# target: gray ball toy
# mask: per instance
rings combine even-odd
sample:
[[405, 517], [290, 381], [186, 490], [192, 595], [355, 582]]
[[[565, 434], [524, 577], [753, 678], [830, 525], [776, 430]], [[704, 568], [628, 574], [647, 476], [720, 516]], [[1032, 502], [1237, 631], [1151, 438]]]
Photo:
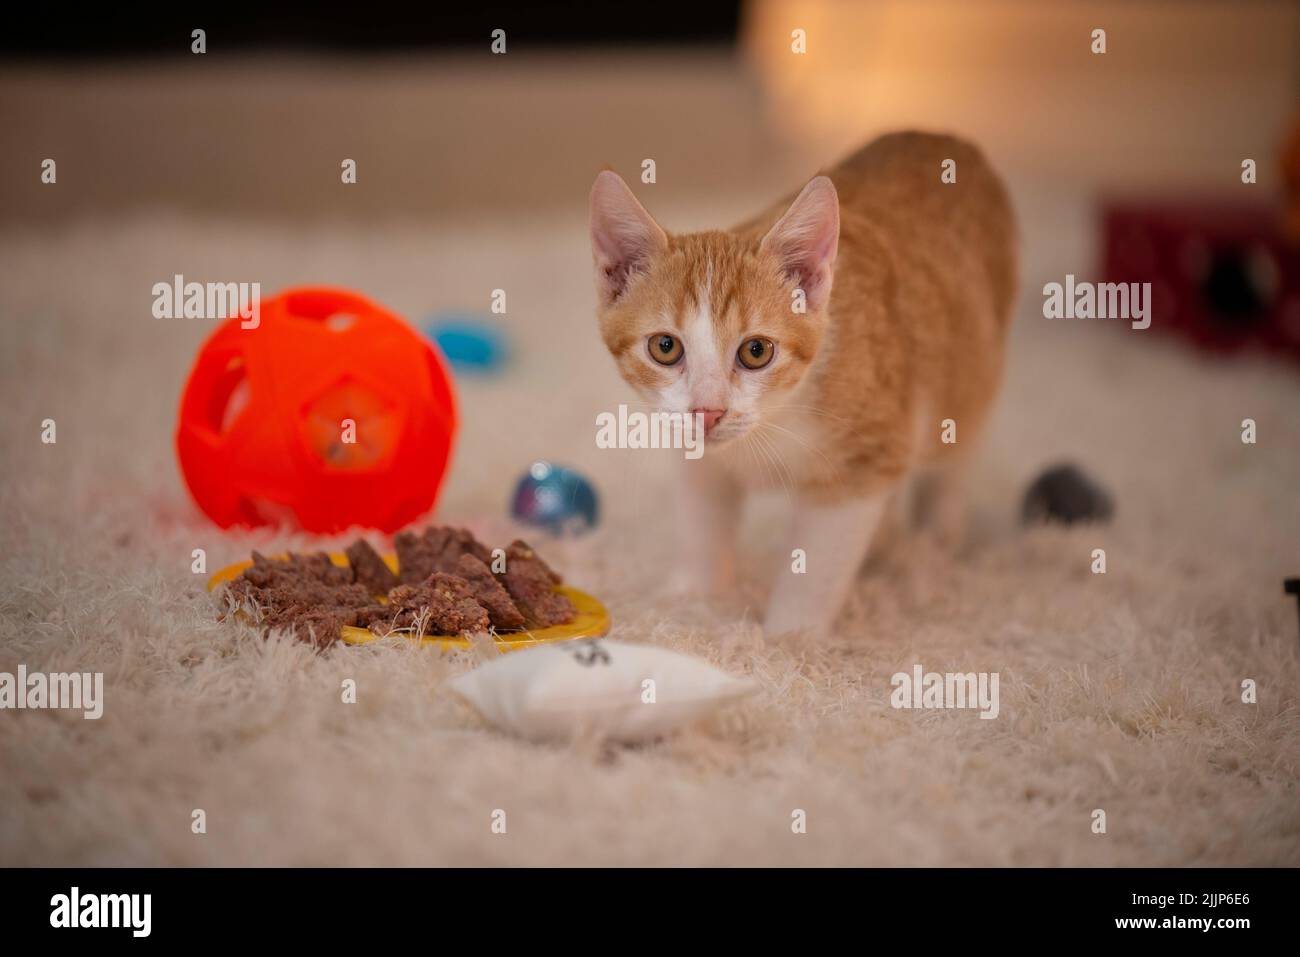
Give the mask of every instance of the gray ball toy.
[[1057, 521], [1068, 525], [1080, 522], [1103, 522], [1111, 518], [1114, 512], [1113, 499], [1107, 491], [1073, 464], [1061, 464], [1046, 470], [1030, 485], [1025, 494], [1022, 507], [1022, 520], [1026, 523]]

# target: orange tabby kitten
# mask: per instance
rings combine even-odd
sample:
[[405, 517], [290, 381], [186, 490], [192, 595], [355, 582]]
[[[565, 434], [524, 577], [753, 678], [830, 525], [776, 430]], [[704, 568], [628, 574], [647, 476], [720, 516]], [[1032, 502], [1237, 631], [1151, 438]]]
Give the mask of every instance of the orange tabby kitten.
[[[705, 455], [682, 463], [683, 578], [724, 592], [734, 584], [736, 527], [744, 492], [783, 487], [794, 490], [794, 514], [786, 556], [802, 548], [807, 573], [796, 573], [784, 557], [764, 622], [769, 635], [831, 626], [874, 536], [901, 523], [907, 480], [916, 479], [918, 518], [945, 541], [956, 542], [962, 527], [961, 477], [999, 386], [1017, 279], [1015, 221], [1002, 183], [974, 146], [952, 137], [904, 131], [879, 138], [806, 185], [798, 196], [731, 230], [672, 235], [661, 229], [615, 172], [600, 172], [591, 191], [590, 228], [597, 277], [600, 331], [624, 378], [649, 402], [666, 412], [699, 413], [706, 429]], [[955, 182], [940, 179], [947, 160], [955, 161]]]

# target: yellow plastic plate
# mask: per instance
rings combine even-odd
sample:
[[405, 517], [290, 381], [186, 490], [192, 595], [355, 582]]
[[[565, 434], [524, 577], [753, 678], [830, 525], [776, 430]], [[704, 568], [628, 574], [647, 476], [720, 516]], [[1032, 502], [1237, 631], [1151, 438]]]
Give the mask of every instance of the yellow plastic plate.
[[[610, 621], [608, 612], [601, 602], [589, 594], [573, 588], [562, 586], [556, 590], [569, 598], [576, 608], [577, 616], [569, 623], [531, 631], [525, 630], [501, 633], [495, 636], [496, 647], [503, 651], [512, 651], [552, 642], [602, 636], [608, 632]], [[238, 576], [254, 563], [249, 560], [230, 565], [216, 572], [208, 581], [207, 588], [209, 592]], [[469, 648], [470, 641], [460, 635], [426, 635], [419, 639], [422, 645], [434, 645], [446, 648]], [[364, 644], [382, 637], [366, 629], [344, 625], [341, 631], [342, 640], [349, 644]], [[329, 557], [334, 564], [341, 567], [349, 567], [350, 563], [344, 553], [330, 553]], [[382, 560], [396, 573], [399, 566], [395, 555], [385, 555]], [[282, 559], [287, 555], [280, 554], [272, 557]]]

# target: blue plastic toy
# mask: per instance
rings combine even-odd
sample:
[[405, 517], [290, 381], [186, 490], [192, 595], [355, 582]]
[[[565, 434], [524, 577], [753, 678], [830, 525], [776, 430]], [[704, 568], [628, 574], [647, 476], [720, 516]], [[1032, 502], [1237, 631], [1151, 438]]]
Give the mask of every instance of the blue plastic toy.
[[425, 333], [437, 346], [455, 370], [464, 372], [489, 373], [498, 370], [508, 358], [508, 343], [505, 335], [497, 323], [467, 313], [443, 312], [432, 317], [425, 323]]
[[535, 462], [517, 484], [512, 501], [511, 512], [516, 519], [558, 534], [569, 532], [580, 533], [597, 525], [599, 515], [598, 496], [592, 484], [576, 471], [544, 461]]

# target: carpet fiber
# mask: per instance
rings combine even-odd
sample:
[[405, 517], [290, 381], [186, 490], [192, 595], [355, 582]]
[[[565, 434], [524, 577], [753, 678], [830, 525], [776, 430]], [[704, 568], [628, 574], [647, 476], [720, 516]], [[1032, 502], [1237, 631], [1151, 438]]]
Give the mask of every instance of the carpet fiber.
[[[745, 516], [744, 588], [726, 605], [669, 602], [660, 587], [671, 559], [665, 454], [596, 450], [594, 415], [630, 399], [596, 338], [581, 209], [565, 220], [378, 230], [282, 227], [153, 215], [39, 231], [0, 231], [0, 438], [0, 671], [104, 671], [106, 702], [100, 721], [57, 710], [0, 712], [0, 864], [599, 864], [1148, 865], [1300, 863], [1298, 620], [1281, 579], [1300, 573], [1300, 375], [1255, 359], [1211, 364], [1152, 332], [1042, 320], [1032, 287], [1013, 334], [1008, 381], [974, 481], [972, 541], [954, 558], [911, 542], [866, 568], [840, 625], [809, 648], [765, 647], [753, 626], [780, 555], [783, 496], [760, 501]], [[223, 534], [196, 512], [179, 480], [172, 449], [175, 408], [187, 366], [210, 323], [151, 318], [149, 288], [179, 271], [194, 279], [261, 279], [266, 291], [314, 281], [356, 287], [416, 321], [439, 307], [483, 308], [491, 288], [507, 288], [516, 362], [501, 379], [462, 379], [463, 432], [436, 520], [468, 525], [494, 543], [513, 535], [504, 507], [516, 476], [536, 457], [581, 467], [604, 493], [603, 527], [584, 539], [538, 544], [571, 581], [604, 599], [614, 618], [613, 637], [688, 651], [760, 682], [760, 693], [679, 737], [632, 750], [530, 745], [493, 732], [446, 691], [475, 655], [442, 656], [398, 639], [324, 653], [217, 621], [190, 553], [205, 548], [209, 572], [259, 549], [336, 544], [272, 532]], [[1073, 458], [1114, 492], [1118, 516], [1107, 528], [1019, 530], [1018, 496], [1043, 466]], [[919, 664], [927, 670], [1000, 673], [1000, 716], [890, 708], [890, 676]], [[1241, 444], [1242, 418], [1258, 421], [1259, 444]], [[1108, 573], [1091, 574], [1092, 549], [1106, 549]], [[57, 443], [40, 443], [43, 419], [57, 421]], [[1243, 680], [1257, 682], [1258, 703], [1241, 703]], [[345, 678], [356, 679], [357, 703], [341, 702]], [[791, 833], [794, 810], [806, 811], [806, 834]], [[191, 832], [193, 810], [206, 812], [206, 834]], [[1107, 833], [1093, 834], [1094, 809], [1106, 811]], [[491, 830], [495, 810], [506, 811], [506, 834]]]

